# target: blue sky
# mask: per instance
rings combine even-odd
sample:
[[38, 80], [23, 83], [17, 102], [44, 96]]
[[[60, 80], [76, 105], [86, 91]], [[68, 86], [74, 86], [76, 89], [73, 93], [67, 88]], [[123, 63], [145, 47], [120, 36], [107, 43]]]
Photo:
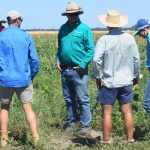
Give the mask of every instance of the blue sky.
[[[2, 0], [1, 2], [0, 17], [5, 18], [6, 18], [7, 14], [8, 11], [13, 10], [17, 10], [24, 16], [24, 20], [22, 24], [22, 28], [28, 29], [37, 28], [35, 29], [42, 28], [40, 29], [55, 28], [59, 29], [61, 25], [67, 21], [67, 19], [65, 16], [61, 16], [61, 13], [65, 11], [67, 4], [69, 0]], [[74, 2], [75, 2], [83, 8], [84, 12], [84, 14], [80, 15], [80, 19], [91, 27], [93, 28], [96, 27], [104, 27], [97, 19], [97, 15], [104, 14], [109, 10], [114, 9], [115, 9], [125, 14], [129, 17], [129, 22], [127, 26], [125, 27], [130, 27], [136, 23], [138, 19], [143, 18], [145, 18], [150, 19], [150, 0], [74, 0]]]

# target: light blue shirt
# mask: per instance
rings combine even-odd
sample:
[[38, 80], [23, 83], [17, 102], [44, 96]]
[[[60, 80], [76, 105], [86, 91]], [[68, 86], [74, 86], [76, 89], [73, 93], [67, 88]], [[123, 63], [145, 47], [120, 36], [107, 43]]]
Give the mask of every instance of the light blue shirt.
[[139, 75], [140, 71], [140, 60], [137, 46], [135, 40], [132, 35], [123, 32], [119, 29], [112, 29], [114, 30], [110, 30], [108, 34], [101, 37], [98, 41], [96, 45], [96, 48], [93, 60], [93, 65], [95, 78], [100, 78], [105, 86], [109, 88], [114, 88], [126, 86], [134, 84], [133, 83], [133, 78], [137, 77]]
[[29, 85], [32, 81], [37, 73], [39, 69], [39, 61], [35, 46], [32, 37], [29, 35], [24, 31], [17, 27], [13, 26], [9, 26], [6, 30], [0, 33], [0, 85], [8, 87], [23, 87]]

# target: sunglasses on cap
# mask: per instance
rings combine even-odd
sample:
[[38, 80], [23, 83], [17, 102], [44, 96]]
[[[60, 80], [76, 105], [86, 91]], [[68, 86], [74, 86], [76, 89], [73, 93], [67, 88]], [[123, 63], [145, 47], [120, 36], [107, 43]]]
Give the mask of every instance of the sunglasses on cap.
[[71, 16], [78, 16], [80, 14], [78, 13], [71, 13], [67, 15]]

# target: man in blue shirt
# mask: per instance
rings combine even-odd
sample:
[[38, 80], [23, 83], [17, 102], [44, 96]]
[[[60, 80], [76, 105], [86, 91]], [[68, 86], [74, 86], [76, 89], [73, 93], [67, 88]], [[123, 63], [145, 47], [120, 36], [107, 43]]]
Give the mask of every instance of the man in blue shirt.
[[32, 101], [33, 88], [32, 85], [33, 80], [39, 69], [39, 61], [35, 46], [32, 37], [25, 32], [24, 30], [20, 29], [20, 25], [23, 20], [20, 13], [15, 10], [11, 10], [13, 11], [8, 12], [7, 21], [9, 26], [6, 30], [0, 33], [0, 94], [1, 106], [0, 119], [1, 133], [1, 137], [0, 141], [1, 143], [1, 147], [6, 147], [8, 144], [8, 119], [9, 109], [13, 94], [16, 93], [16, 94], [18, 98], [22, 103], [23, 108], [25, 112], [27, 121], [29, 125], [32, 134], [33, 140], [33, 144], [36, 145], [39, 139], [38, 129], [37, 129], [35, 112], [33, 112], [31, 103]]
[[67, 131], [77, 130], [75, 128], [75, 124], [78, 120], [77, 116], [77, 109], [79, 104], [80, 118], [80, 132], [78, 133], [82, 134], [89, 133], [91, 119], [91, 115], [89, 99], [88, 92], [88, 70], [87, 68], [90, 61], [92, 60], [94, 52], [94, 42], [91, 30], [88, 26], [81, 22], [79, 18], [79, 15], [83, 13], [83, 11], [76, 3], [72, 2], [69, 2], [65, 12], [61, 14], [64, 16], [67, 16], [68, 20], [65, 24], [62, 25], [59, 31], [58, 38], [58, 50], [56, 58], [57, 63], [56, 64], [58, 69], [60, 70], [62, 79], [62, 86], [64, 98], [66, 103], [68, 119], [67, 122]]
[[[136, 28], [137, 26], [137, 30], [135, 34], [136, 35], [138, 35], [146, 39], [147, 39], [147, 51], [146, 53], [147, 57], [146, 66], [149, 72], [150, 72], [150, 24], [149, 20], [145, 19], [139, 19], [137, 22]], [[149, 79], [148, 78], [145, 91], [144, 102], [144, 107], [146, 111], [149, 115], [150, 117], [150, 76]]]

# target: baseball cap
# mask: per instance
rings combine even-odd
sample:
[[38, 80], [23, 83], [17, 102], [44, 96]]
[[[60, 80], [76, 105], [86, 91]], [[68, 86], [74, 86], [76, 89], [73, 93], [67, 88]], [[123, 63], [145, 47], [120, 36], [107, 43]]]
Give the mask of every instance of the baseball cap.
[[11, 20], [16, 19], [20, 17], [21, 17], [21, 15], [18, 11], [14, 10], [12, 10], [8, 12], [7, 17], [10, 17], [10, 19], [13, 19]]

